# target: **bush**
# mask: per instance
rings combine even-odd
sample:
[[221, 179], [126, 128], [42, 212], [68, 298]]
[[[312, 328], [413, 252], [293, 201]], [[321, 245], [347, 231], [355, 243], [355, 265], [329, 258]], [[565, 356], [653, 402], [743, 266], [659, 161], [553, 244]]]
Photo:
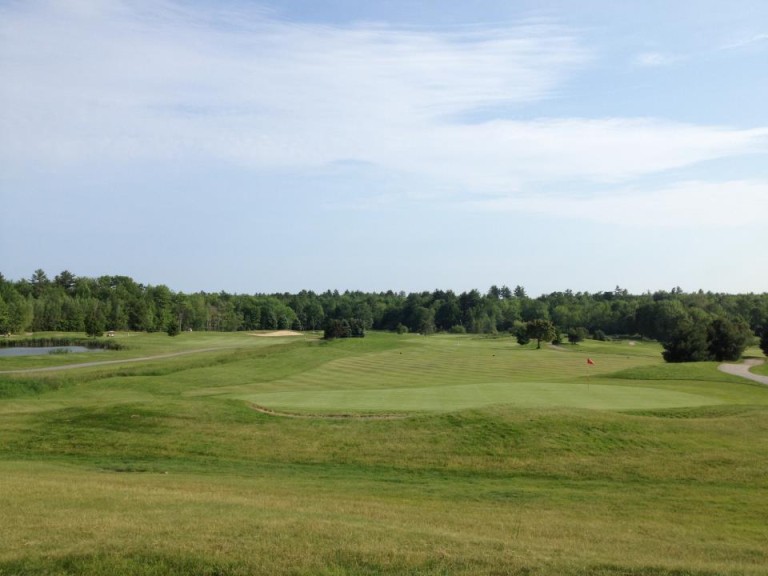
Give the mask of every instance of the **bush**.
[[453, 325], [450, 329], [450, 333], [455, 334], [466, 334], [466, 329], [463, 325], [459, 324], [455, 324], [457, 325]]
[[172, 320], [167, 323], [166, 331], [169, 336], [177, 336], [180, 332], [180, 328], [178, 324], [175, 320]]
[[328, 340], [338, 338], [361, 337], [365, 336], [363, 320], [355, 319], [327, 319], [324, 328], [324, 339]]
[[575, 344], [582, 341], [588, 337], [589, 333], [587, 329], [583, 327], [577, 327], [568, 329], [567, 336], [568, 340], [571, 344]]
[[663, 344], [664, 348], [663, 357], [668, 362], [686, 362], [712, 360], [719, 361], [735, 361], [740, 358], [750, 339], [751, 333], [747, 324], [741, 321], [734, 322], [724, 318], [717, 318], [708, 323], [696, 322], [689, 320], [682, 322], [672, 334], [668, 341]]
[[599, 341], [609, 341], [610, 339], [602, 330], [598, 329], [593, 333], [593, 339]]

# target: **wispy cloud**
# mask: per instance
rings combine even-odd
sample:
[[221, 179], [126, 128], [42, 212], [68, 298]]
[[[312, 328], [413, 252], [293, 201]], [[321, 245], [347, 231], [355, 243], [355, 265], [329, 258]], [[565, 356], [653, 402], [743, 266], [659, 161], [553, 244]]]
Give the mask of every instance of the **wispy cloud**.
[[732, 50], [750, 47], [754, 47], [763, 46], [768, 47], [768, 34], [764, 33], [756, 34], [738, 39], [739, 40], [734, 40], [721, 46], [721, 50]]
[[688, 228], [692, 229], [735, 228], [761, 224], [768, 209], [768, 181], [733, 180], [724, 182], [684, 181], [666, 187], [648, 188], [619, 188], [605, 194], [582, 197], [555, 195], [544, 197], [519, 197], [470, 202], [465, 205], [477, 210], [506, 211], [512, 213], [545, 214], [559, 218], [636, 228]]
[[664, 67], [673, 65], [680, 62], [684, 58], [678, 55], [666, 54], [658, 52], [643, 52], [636, 56], [635, 61], [639, 66], [646, 67]]
[[[573, 33], [561, 27], [534, 22], [490, 30], [433, 31], [364, 24], [342, 27], [289, 23], [271, 18], [268, 12], [259, 9], [213, 10], [167, 1], [134, 3], [80, 1], [63, 3], [34, 2], [8, 4], [0, 8], [0, 68], [5, 83], [0, 94], [0, 131], [15, 137], [0, 139], [0, 166], [57, 162], [78, 165], [146, 159], [190, 158], [222, 160], [251, 168], [302, 170], [351, 160], [432, 183], [433, 189], [509, 195], [538, 183], [578, 179], [615, 183], [723, 157], [760, 152], [768, 149], [768, 128], [744, 129], [697, 125], [646, 118], [524, 118], [489, 118], [480, 123], [457, 122], [462, 113], [495, 105], [516, 111], [560, 94], [572, 74], [589, 65], [592, 54]], [[646, 65], [663, 65], [670, 57], [651, 52], [643, 56]]]
[[442, 33], [362, 25], [343, 28], [291, 24], [266, 18], [262, 13], [200, 13], [169, 2], [131, 12], [123, 4], [81, 2], [76, 5], [35, 3], [4, 8], [2, 69], [9, 86], [2, 94], [2, 110], [14, 110], [2, 118], [7, 127], [29, 136], [13, 144], [13, 149], [37, 148], [75, 158], [114, 147], [116, 154], [173, 154], [189, 152], [190, 148], [264, 163], [317, 161], [335, 141], [387, 138], [400, 126], [428, 125], [443, 116], [495, 103], [522, 104], [547, 98], [571, 69], [584, 63], [587, 51], [561, 29], [534, 24], [482, 32]]

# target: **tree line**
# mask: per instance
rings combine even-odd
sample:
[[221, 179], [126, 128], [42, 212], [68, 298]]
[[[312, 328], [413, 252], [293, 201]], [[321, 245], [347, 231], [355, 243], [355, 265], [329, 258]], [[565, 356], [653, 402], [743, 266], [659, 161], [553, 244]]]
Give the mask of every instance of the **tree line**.
[[[12, 281], [0, 274], [0, 333], [15, 333], [47, 331], [82, 332], [93, 335], [109, 330], [156, 331], [220, 331], [289, 329], [298, 330], [324, 330], [333, 320], [338, 331], [342, 320], [360, 330], [386, 330], [427, 334], [438, 332], [489, 334], [505, 333], [553, 340], [567, 333], [572, 342], [584, 337], [624, 336], [657, 340], [665, 345], [665, 358], [670, 361], [729, 359], [734, 347], [742, 350], [757, 334], [765, 340], [768, 327], [768, 294], [728, 294], [699, 291], [687, 293], [679, 288], [634, 295], [621, 288], [597, 293], [565, 291], [530, 297], [523, 287], [491, 286], [484, 294], [475, 289], [459, 293], [447, 290], [417, 292], [301, 291], [297, 293], [241, 294], [196, 292], [190, 294], [174, 291], [164, 285], [143, 285], [126, 276], [80, 277], [66, 270], [51, 278], [39, 268], [28, 278]], [[553, 328], [542, 327], [538, 321], [547, 321]]]

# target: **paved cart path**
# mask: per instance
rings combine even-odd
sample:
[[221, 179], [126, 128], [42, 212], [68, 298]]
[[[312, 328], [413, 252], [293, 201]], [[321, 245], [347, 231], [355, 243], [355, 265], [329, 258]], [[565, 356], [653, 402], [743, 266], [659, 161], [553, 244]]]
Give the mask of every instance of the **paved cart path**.
[[718, 366], [718, 369], [726, 373], [746, 378], [764, 385], [768, 385], [768, 376], [757, 375], [749, 371], [752, 366], [761, 365], [764, 361], [761, 359], [749, 359], [739, 364], [722, 364]]

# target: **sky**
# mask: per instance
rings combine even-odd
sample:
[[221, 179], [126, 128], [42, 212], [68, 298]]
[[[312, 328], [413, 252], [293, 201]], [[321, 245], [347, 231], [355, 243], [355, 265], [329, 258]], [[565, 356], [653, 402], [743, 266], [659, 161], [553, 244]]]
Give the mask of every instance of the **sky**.
[[79, 276], [126, 275], [143, 284], [164, 284], [180, 292], [262, 293], [335, 290], [403, 291], [488, 289], [491, 285], [524, 286], [530, 296], [565, 290], [596, 292], [622, 287], [632, 293], [674, 289], [739, 293], [768, 291], [768, 6], [764, 0], [473, 0], [298, 0], [264, 1], [226, 0], [0, 0], [0, 272], [9, 280], [28, 278], [41, 267], [51, 278], [65, 269]]

